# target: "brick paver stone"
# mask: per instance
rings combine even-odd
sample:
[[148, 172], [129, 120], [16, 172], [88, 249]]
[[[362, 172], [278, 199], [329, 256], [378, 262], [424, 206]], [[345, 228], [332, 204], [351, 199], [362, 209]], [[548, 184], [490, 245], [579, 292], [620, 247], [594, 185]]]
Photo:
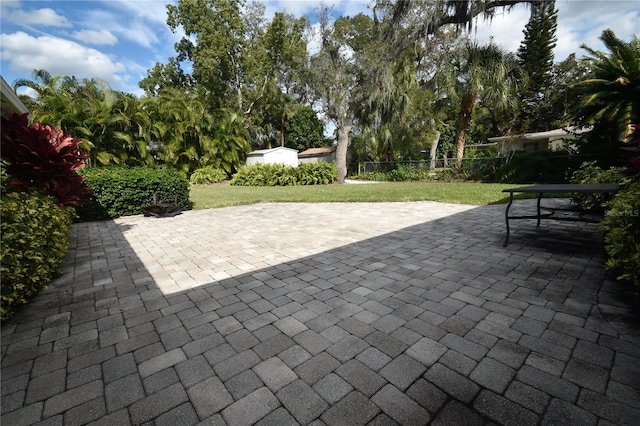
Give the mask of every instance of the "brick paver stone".
[[425, 425], [429, 423], [431, 417], [427, 410], [423, 408], [391, 384], [388, 384], [373, 396], [371, 400], [389, 416], [403, 426], [416, 425]]
[[321, 418], [328, 426], [361, 425], [366, 425], [380, 411], [378, 407], [362, 394], [356, 391], [353, 391], [343, 398], [336, 404], [332, 405], [331, 408], [324, 413]]
[[423, 338], [407, 349], [406, 354], [412, 357], [423, 364], [428, 367], [432, 365], [447, 351], [447, 347], [431, 339], [425, 337]]
[[[604, 271], [601, 235], [596, 225], [545, 222], [538, 228], [525, 222], [512, 223], [512, 242], [504, 248], [504, 205], [471, 206], [426, 202], [404, 203], [273, 203], [189, 211], [168, 220], [153, 220], [142, 215], [74, 225], [62, 274], [2, 325], [2, 425], [157, 425], [273, 426], [492, 425], [541, 426], [563, 424], [606, 426], [640, 423], [640, 348], [632, 296]], [[535, 211], [536, 200], [520, 200], [511, 207], [515, 214]], [[309, 217], [321, 217], [327, 226], [309, 226]], [[565, 206], [563, 199], [544, 199], [551, 206]]]
[[297, 380], [282, 389], [276, 394], [278, 398], [282, 403], [296, 419], [300, 424], [307, 424], [321, 415], [330, 406], [307, 384], [301, 380]]
[[204, 419], [214, 414], [233, 403], [233, 398], [222, 383], [219, 378], [214, 376], [191, 387], [187, 391], [189, 398], [200, 418]]
[[272, 392], [276, 392], [283, 387], [299, 378], [282, 360], [276, 357], [273, 357], [253, 367], [253, 370], [267, 386]]

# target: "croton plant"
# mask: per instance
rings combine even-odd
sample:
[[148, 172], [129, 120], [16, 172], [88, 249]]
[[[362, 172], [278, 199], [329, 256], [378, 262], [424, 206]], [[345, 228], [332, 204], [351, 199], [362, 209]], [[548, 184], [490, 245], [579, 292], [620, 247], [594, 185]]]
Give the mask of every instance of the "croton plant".
[[83, 177], [77, 174], [76, 170], [84, 166], [87, 155], [79, 149], [80, 140], [64, 134], [62, 130], [56, 129], [38, 123], [28, 124], [28, 114], [20, 114], [12, 113], [7, 117], [2, 117], [1, 136], [1, 157], [7, 172], [12, 179], [9, 184], [22, 190], [33, 188], [42, 193], [55, 197], [61, 206], [77, 206], [82, 195], [86, 194], [88, 190], [83, 184]]

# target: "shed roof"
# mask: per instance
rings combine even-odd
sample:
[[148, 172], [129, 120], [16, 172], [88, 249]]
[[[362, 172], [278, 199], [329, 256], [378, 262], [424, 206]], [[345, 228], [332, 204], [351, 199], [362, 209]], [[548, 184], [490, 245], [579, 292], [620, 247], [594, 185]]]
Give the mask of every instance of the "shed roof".
[[296, 153], [299, 151], [297, 150], [285, 147], [276, 147], [274, 148], [258, 150], [253, 151], [248, 154], [250, 156], [254, 155], [255, 156], [259, 155], [263, 155], [280, 150], [291, 151], [295, 152]]
[[329, 154], [335, 151], [336, 151], [336, 146], [331, 146], [329, 147], [310, 148], [300, 153], [299, 152], [299, 156], [309, 156], [320, 155]]

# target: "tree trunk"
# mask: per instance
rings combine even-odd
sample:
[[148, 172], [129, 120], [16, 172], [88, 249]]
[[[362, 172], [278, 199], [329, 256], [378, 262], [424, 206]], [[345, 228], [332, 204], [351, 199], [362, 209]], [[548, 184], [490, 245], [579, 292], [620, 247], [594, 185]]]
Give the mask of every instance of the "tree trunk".
[[285, 116], [284, 111], [281, 116], [281, 147], [284, 147], [285, 145]]
[[349, 124], [345, 124], [338, 127], [338, 136], [336, 154], [337, 178], [337, 183], [342, 184], [344, 183], [347, 173], [347, 153], [349, 142], [349, 134], [353, 126]]
[[465, 140], [466, 132], [470, 125], [475, 104], [476, 98], [475, 96], [469, 96], [462, 104], [458, 119], [455, 138], [456, 148], [456, 156], [457, 166], [460, 167], [464, 156]]
[[436, 156], [437, 148], [438, 146], [441, 133], [440, 131], [436, 131], [434, 138], [431, 143], [430, 150], [430, 170], [434, 170], [436, 167]]

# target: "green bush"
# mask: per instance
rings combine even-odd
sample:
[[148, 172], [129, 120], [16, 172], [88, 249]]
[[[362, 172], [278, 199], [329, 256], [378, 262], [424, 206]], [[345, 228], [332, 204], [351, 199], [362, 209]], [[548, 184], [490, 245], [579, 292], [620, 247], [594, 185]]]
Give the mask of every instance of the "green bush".
[[335, 182], [337, 178], [336, 164], [323, 162], [303, 164], [298, 167], [287, 166], [280, 164], [256, 164], [240, 168], [231, 181], [231, 185], [246, 186], [286, 186], [305, 185], [328, 184]]
[[34, 192], [12, 192], [3, 194], [0, 204], [2, 236], [0, 254], [1, 296], [0, 319], [5, 320], [14, 315], [16, 307], [27, 302], [31, 296], [47, 285], [59, 272], [59, 266], [68, 249], [71, 226], [74, 212], [72, 207], [59, 207], [54, 198]]
[[[579, 169], [574, 172], [571, 178], [571, 183], [580, 184], [593, 184], [616, 183], [626, 184], [630, 182], [630, 178], [627, 175], [625, 167], [614, 167], [604, 170], [597, 166], [595, 161], [582, 163]], [[583, 209], [600, 209], [606, 206], [604, 194], [572, 194], [572, 201], [576, 203]]]
[[321, 162], [314, 163], [309, 163], [301, 164], [297, 169], [297, 178], [300, 185], [322, 185], [334, 183], [337, 179], [337, 171], [335, 163]]
[[206, 166], [198, 169], [193, 172], [189, 179], [191, 184], [210, 184], [222, 182], [227, 179], [227, 175], [224, 170], [210, 166]]
[[617, 194], [609, 203], [609, 209], [605, 213], [605, 218], [601, 224], [601, 228], [605, 231], [605, 246], [608, 256], [606, 267], [619, 272], [618, 279], [631, 281], [640, 291], [640, 184], [636, 183], [629, 186]]
[[516, 151], [508, 161], [497, 168], [495, 175], [498, 182], [518, 184], [525, 183], [562, 183], [567, 182], [571, 168], [571, 159], [568, 155], [548, 150], [531, 151]]
[[186, 178], [180, 173], [174, 170], [163, 169], [112, 167], [98, 167], [80, 170], [87, 184], [91, 189], [93, 194], [84, 205], [77, 209], [81, 221], [96, 220], [139, 214], [143, 208], [153, 203], [155, 195], [157, 202], [171, 202], [184, 209], [189, 208], [189, 184]]

